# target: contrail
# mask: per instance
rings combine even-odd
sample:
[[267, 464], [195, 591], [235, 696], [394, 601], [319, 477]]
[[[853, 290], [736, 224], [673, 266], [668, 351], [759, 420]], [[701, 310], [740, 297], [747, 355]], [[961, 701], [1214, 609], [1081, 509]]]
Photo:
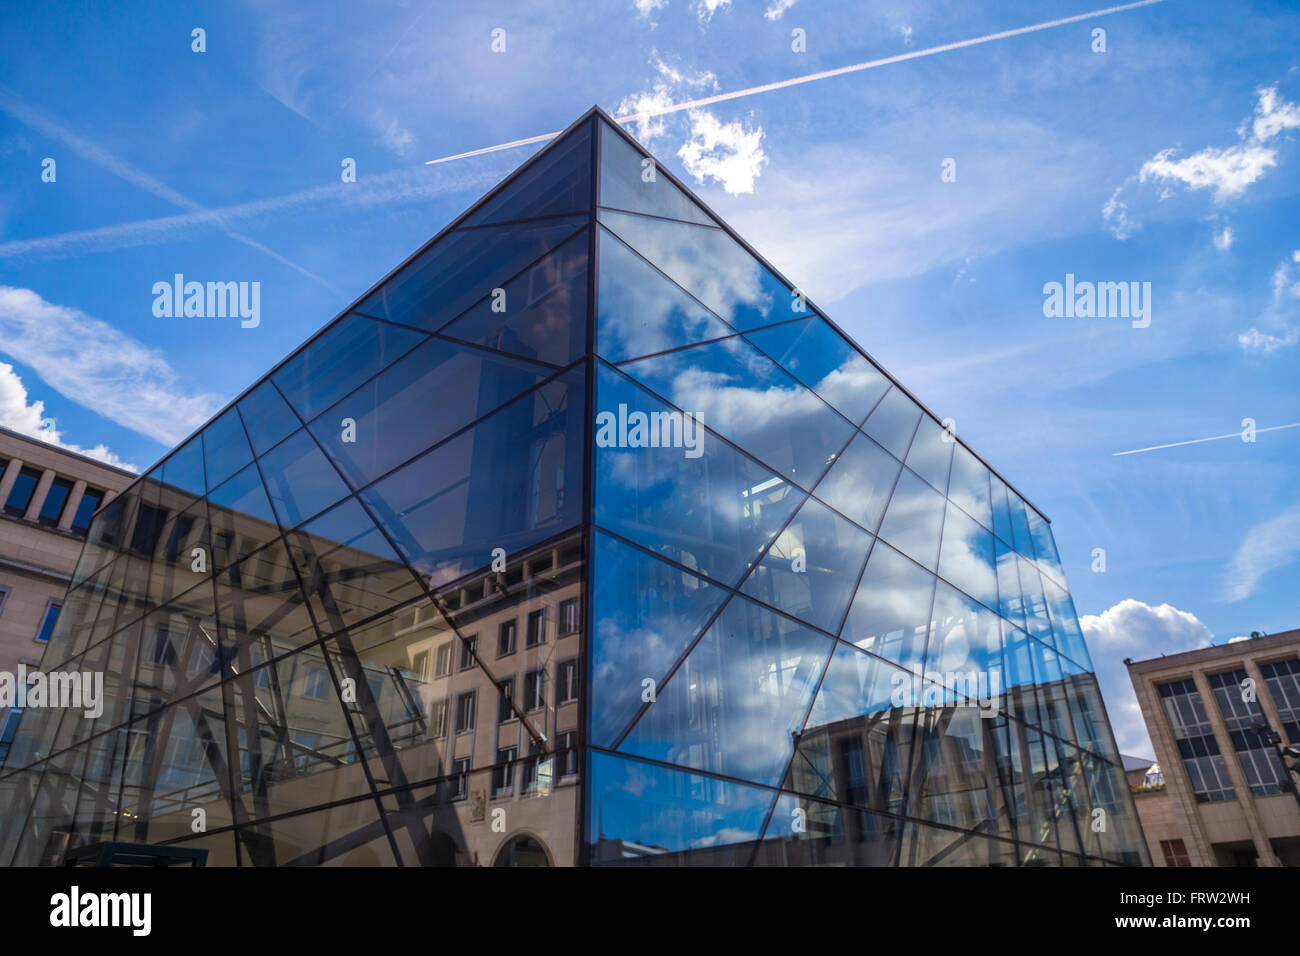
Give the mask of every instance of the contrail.
[[[1031, 33], [1166, 2], [1166, 0], [1140, 0], [1134, 2], [946, 44], [761, 85], [616, 117], [616, 121], [623, 124], [757, 94], [791, 87], [834, 77]], [[555, 138], [562, 131], [557, 131], [428, 161], [425, 165], [433, 165], [544, 141]]]
[[[1223, 435], [1165, 444], [1132, 450], [1112, 453], [1112, 457], [1122, 456], [1206, 442], [1231, 438], [1241, 438], [1242, 432], [1239, 431]], [[1300, 422], [1290, 424], [1256, 429], [1256, 434], [1264, 432], [1300, 427]]]

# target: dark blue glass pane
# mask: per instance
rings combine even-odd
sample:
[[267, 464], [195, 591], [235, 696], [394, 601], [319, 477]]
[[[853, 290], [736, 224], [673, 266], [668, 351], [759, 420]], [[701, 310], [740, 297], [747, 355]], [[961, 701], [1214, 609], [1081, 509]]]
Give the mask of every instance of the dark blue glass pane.
[[604, 206], [711, 225], [713, 221], [693, 200], [688, 197], [654, 166], [654, 162], [635, 148], [605, 123], [601, 121], [600, 203]]
[[657, 689], [657, 699], [641, 717], [620, 747], [623, 752], [775, 786], [783, 778], [792, 750], [792, 741], [802, 725], [818, 680], [834, 645], [833, 639], [739, 597], [734, 596], [673, 676]]
[[563, 217], [506, 225], [456, 230], [444, 236], [388, 280], [360, 305], [356, 311], [375, 317], [431, 330], [440, 328], [497, 288], [505, 285], [531, 263], [539, 259], [565, 241], [587, 221], [584, 217]]
[[591, 752], [589, 768], [589, 800], [586, 831], [590, 842], [589, 855], [592, 865], [746, 865], [774, 798], [774, 792], [708, 776], [660, 767], [599, 752]]
[[937, 562], [942, 525], [946, 503], [944, 497], [910, 471], [904, 468], [895, 488], [879, 531], [879, 535], [928, 569], [934, 570]]
[[577, 524], [582, 518], [581, 480], [583, 453], [584, 372], [581, 368], [518, 398], [493, 415], [362, 492], [363, 497], [410, 564], [433, 588], [491, 563], [493, 548], [503, 548], [508, 555]]
[[728, 593], [708, 582], [599, 532], [594, 535], [591, 584], [593, 599], [591, 634], [591, 743], [610, 747], [641, 707], [645, 679], [660, 682], [696, 636], [700, 634]]
[[164, 462], [162, 479], [164, 484], [194, 497], [201, 497], [206, 491], [203, 454], [203, 442], [201, 436], [195, 436], [173, 454]]
[[489, 297], [440, 330], [441, 334], [522, 357], [564, 366], [578, 357], [586, 348], [589, 233], [584, 229], [552, 253], [503, 286], [505, 295]]
[[290, 434], [300, 426], [300, 422], [272, 382], [268, 380], [263, 382], [240, 401], [238, 407], [255, 454], [261, 455]]
[[841, 635], [845, 641], [920, 674], [923, 669], [925, 644], [930, 618], [931, 600], [936, 579], [894, 550], [878, 542], [873, 549]]
[[1033, 508], [1026, 507], [1026, 516], [1034, 551], [1041, 570], [1056, 583], [1065, 586], [1065, 575], [1059, 557], [1050, 526]]
[[292, 528], [349, 494], [349, 490], [305, 428], [277, 446], [260, 460], [260, 466], [272, 503], [283, 527]]
[[919, 407], [896, 386], [889, 391], [872, 412], [862, 427], [864, 431], [898, 459], [902, 460], [906, 455], [921, 414]]
[[309, 420], [428, 338], [421, 333], [351, 314], [343, 317], [318, 338], [303, 348], [282, 368], [271, 377], [304, 420]]
[[867, 436], [859, 434], [839, 457], [814, 491], [817, 496], [860, 525], [874, 531], [878, 526], [902, 465]]
[[991, 482], [993, 522], [992, 529], [997, 536], [1009, 546], [1013, 544], [1013, 535], [1011, 525], [1010, 514], [1007, 503], [1008, 491], [1005, 484], [995, 475], [991, 475]]
[[202, 435], [205, 456], [207, 481], [209, 490], [218, 486], [232, 475], [252, 462], [253, 458], [242, 423], [235, 408], [231, 408], [204, 428]]
[[587, 122], [564, 138], [547, 145], [532, 162], [463, 222], [467, 226], [588, 211], [592, 205], [591, 190], [593, 178], [591, 169], [592, 135], [591, 123]]
[[850, 599], [854, 592], [872, 540], [871, 536], [814, 499], [808, 498], [742, 585], [742, 592], [831, 633], [837, 633]]
[[992, 612], [940, 580], [935, 595], [926, 658], [926, 675], [954, 690], [959, 702], [991, 702], [991, 712], [1000, 709], [1000, 699], [1004, 684], [1001, 650], [1002, 642], [999, 618]]
[[433, 338], [392, 365], [311, 423], [311, 431], [355, 487], [366, 485], [553, 374], [548, 368], [506, 356]]
[[[278, 534], [278, 525], [256, 466], [250, 465], [209, 494], [209, 511], [218, 553], [218, 568], [230, 562], [221, 560], [224, 550], [221, 542], [239, 536], [243, 541], [256, 540], [258, 546]], [[248, 554], [253, 548], [240, 547], [242, 554]]]
[[987, 606], [998, 608], [998, 583], [994, 550], [994, 536], [950, 502], [946, 512], [938, 571], [941, 576]]
[[[686, 447], [630, 447], [597, 428], [594, 454], [595, 494], [593, 513], [595, 522], [685, 566], [733, 586], [760, 555], [804, 497], [786, 481], [700, 428], [697, 435], [699, 455], [691, 458]], [[597, 414], [617, 417], [620, 409], [649, 416], [671, 409], [621, 374], [601, 364], [598, 372]]]
[[616, 362], [729, 335], [735, 332], [660, 273], [618, 239], [602, 229], [600, 233], [598, 299], [597, 352], [609, 361]]
[[1008, 500], [1010, 511], [1011, 523], [1014, 540], [1007, 542], [1012, 544], [1019, 553], [1032, 561], [1035, 557], [1026, 514], [1026, 508], [1022, 500], [1015, 492], [1008, 489]]
[[1024, 608], [1020, 586], [1017, 566], [1019, 562], [1016, 553], [999, 539], [995, 539], [995, 560], [999, 597], [999, 613], [1021, 629], [1025, 627]]
[[810, 391], [739, 336], [626, 364], [619, 367], [680, 409], [701, 418], [706, 425], [768, 466], [807, 488], [811, 488], [854, 434], [853, 427]]
[[743, 331], [790, 319], [807, 317], [807, 305], [723, 230], [602, 210], [598, 219], [616, 235], [698, 299], [724, 321]]
[[860, 424], [890, 386], [889, 380], [818, 315], [801, 321], [792, 322], [748, 333], [747, 338], [856, 424]]
[[908, 466], [942, 494], [947, 492], [949, 470], [955, 442], [940, 425], [927, 415], [922, 415], [905, 462]]
[[968, 514], [989, 529], [993, 529], [990, 490], [990, 473], [986, 466], [966, 448], [959, 443], [955, 446], [948, 492], [948, 497]]

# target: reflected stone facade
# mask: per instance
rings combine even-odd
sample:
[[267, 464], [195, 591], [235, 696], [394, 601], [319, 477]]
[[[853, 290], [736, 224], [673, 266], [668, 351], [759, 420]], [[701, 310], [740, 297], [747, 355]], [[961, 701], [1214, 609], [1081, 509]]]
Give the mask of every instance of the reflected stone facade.
[[592, 111], [96, 515], [43, 669], [104, 671], [108, 699], [102, 715], [30, 708], [0, 775], [0, 862], [57, 864], [69, 846], [107, 839], [206, 847], [211, 865], [1099, 865], [1149, 862], [1048, 522], [599, 111]]

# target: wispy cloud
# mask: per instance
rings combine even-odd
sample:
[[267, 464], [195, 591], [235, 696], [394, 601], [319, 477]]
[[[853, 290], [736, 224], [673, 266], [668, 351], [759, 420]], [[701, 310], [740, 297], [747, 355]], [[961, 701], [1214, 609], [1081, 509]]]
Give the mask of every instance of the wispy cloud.
[[67, 398], [100, 415], [166, 445], [174, 445], [215, 412], [222, 402], [218, 396], [193, 390], [160, 353], [106, 323], [75, 309], [51, 303], [29, 289], [0, 286], [0, 340], [6, 353], [36, 372], [44, 381]]
[[413, 135], [394, 118], [390, 116], [382, 110], [375, 110], [369, 118], [369, 124], [376, 132], [381, 143], [401, 158], [408, 154], [414, 142]]
[[1223, 583], [1223, 593], [1229, 602], [1240, 601], [1254, 594], [1262, 578], [1274, 570], [1287, 566], [1300, 558], [1300, 504], [1296, 504], [1248, 530], [1226, 571]]
[[102, 443], [90, 448], [85, 448], [65, 440], [55, 420], [46, 416], [44, 402], [40, 400], [30, 401], [27, 389], [11, 364], [0, 362], [0, 426], [27, 436], [126, 470], [139, 471], [138, 467], [122, 460]]
[[1265, 329], [1254, 326], [1238, 336], [1238, 344], [1247, 351], [1266, 355], [1283, 348], [1293, 346], [1300, 342], [1300, 326], [1294, 324], [1295, 315], [1300, 309], [1300, 277], [1296, 266], [1300, 264], [1300, 250], [1295, 250], [1289, 260], [1284, 260], [1276, 266], [1271, 277], [1271, 302], [1258, 321]]
[[765, 18], [769, 20], [775, 20], [779, 19], [799, 1], [797, 0], [773, 0], [764, 12]]
[[633, 5], [639, 17], [648, 18], [656, 11], [662, 9], [667, 6], [668, 0], [633, 0]]
[[722, 9], [730, 7], [732, 0], [697, 0], [695, 7], [698, 19], [702, 23], [706, 24], [710, 22], [716, 12]]

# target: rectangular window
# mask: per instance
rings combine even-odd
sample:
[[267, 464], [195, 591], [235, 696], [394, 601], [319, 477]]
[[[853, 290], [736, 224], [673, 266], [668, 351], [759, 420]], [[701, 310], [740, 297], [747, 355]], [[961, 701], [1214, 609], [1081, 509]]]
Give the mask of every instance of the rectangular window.
[[527, 619], [526, 647], [534, 647], [545, 643], [545, 608], [529, 612]]
[[311, 699], [322, 700], [326, 699], [326, 692], [328, 681], [328, 674], [324, 668], [316, 667], [309, 667], [305, 680], [304, 691], [304, 697]]
[[460, 694], [457, 699], [456, 720], [456, 733], [464, 733], [474, 730], [475, 714], [475, 691], [471, 691]]
[[[539, 778], [543, 776], [541, 772], [543, 763], [549, 760], [543, 753], [541, 746], [534, 741], [529, 744], [528, 757], [522, 764], [522, 792], [526, 794], [538, 791]], [[550, 772], [548, 768], [545, 775], [548, 782], [550, 777]]]
[[87, 488], [79, 503], [71, 525], [72, 529], [84, 535], [89, 527], [92, 516], [102, 503], [106, 492], [97, 489]]
[[545, 708], [544, 679], [544, 673], [541, 669], [526, 674], [524, 680], [524, 692], [523, 706], [527, 713]]
[[1183, 839], [1160, 840], [1161, 847], [1164, 857], [1166, 866], [1173, 867], [1187, 867], [1191, 866]]
[[513, 699], [515, 683], [513, 677], [499, 682], [499, 702], [498, 723], [504, 723], [515, 718], [513, 707]]
[[38, 520], [43, 525], [52, 527], [57, 525], [74, 483], [64, 478], [56, 477], [51, 486], [41, 507]]
[[578, 696], [578, 663], [575, 659], [560, 662], [557, 668], [557, 689], [556, 693], [557, 705], [576, 700]]
[[468, 778], [471, 764], [469, 756], [453, 759], [453, 785], [452, 800], [464, 800], [468, 794]]
[[35, 639], [39, 643], [47, 643], [54, 630], [62, 605], [62, 601], [50, 600], [47, 606]]
[[156, 549], [167, 515], [164, 509], [156, 508], [142, 503], [139, 507], [131, 541], [131, 550], [144, 557], [152, 557]]
[[12, 707], [6, 715], [3, 727], [0, 731], [0, 766], [4, 763], [19, 722], [22, 712], [22, 708]]
[[1262, 663], [1259, 666], [1270, 695], [1277, 710], [1282, 724], [1282, 730], [1291, 745], [1300, 745], [1300, 659], [1291, 658], [1278, 661]]
[[450, 673], [451, 665], [452, 645], [450, 641], [436, 648], [435, 655], [435, 660], [434, 677], [438, 678], [446, 676]]
[[1276, 751], [1260, 734], [1258, 729], [1267, 722], [1255, 695], [1244, 693], [1243, 686], [1248, 677], [1243, 668], [1206, 676], [1233, 745], [1239, 763], [1253, 794], [1257, 796], [1273, 796], [1283, 792], [1284, 785], [1278, 765]]
[[10, 589], [6, 587], [0, 587], [0, 614], [2, 614], [8, 597], [10, 593]]
[[557, 739], [557, 757], [560, 777], [572, 776], [577, 773], [578, 754], [577, 749], [577, 730], [571, 730], [559, 733]]
[[20, 470], [4, 507], [5, 513], [20, 517], [25, 513], [42, 473], [34, 469], [24, 467]]
[[580, 627], [580, 601], [576, 598], [570, 598], [560, 603], [559, 608], [560, 635], [570, 635], [578, 632]]
[[501, 795], [513, 790], [514, 774], [514, 768], [513, 764], [517, 755], [517, 749], [512, 747], [497, 750], [496, 765], [493, 772], [493, 795]]
[[1193, 791], [1198, 802], [1219, 802], [1237, 799], [1228, 772], [1199, 693], [1193, 681], [1186, 679], [1158, 685], [1157, 689]]
[[474, 666], [476, 653], [477, 635], [470, 635], [462, 640], [460, 654], [460, 670], [467, 670]]
[[498, 647], [497, 656], [502, 657], [513, 654], [516, 648], [517, 622], [513, 619], [500, 624], [499, 629]]
[[447, 731], [448, 702], [445, 697], [432, 702], [430, 709], [428, 736], [433, 739], [445, 738]]
[[422, 683], [428, 679], [428, 651], [422, 651], [413, 655], [411, 669], [418, 681]]

